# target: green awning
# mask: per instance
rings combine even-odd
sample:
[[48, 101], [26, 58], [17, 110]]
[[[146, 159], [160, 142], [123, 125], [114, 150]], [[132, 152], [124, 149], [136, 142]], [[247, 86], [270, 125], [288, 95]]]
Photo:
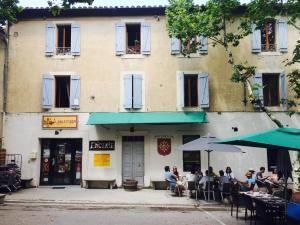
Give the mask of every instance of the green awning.
[[285, 150], [293, 150], [300, 151], [300, 129], [292, 128], [277, 128], [279, 129], [274, 129], [262, 132], [253, 133], [253, 134], [224, 139], [216, 142], [217, 143], [237, 145], [254, 147], [269, 148]]
[[90, 114], [87, 125], [108, 124], [182, 124], [203, 123], [207, 123], [206, 116], [205, 112], [131, 112], [109, 113], [105, 113], [95, 112]]

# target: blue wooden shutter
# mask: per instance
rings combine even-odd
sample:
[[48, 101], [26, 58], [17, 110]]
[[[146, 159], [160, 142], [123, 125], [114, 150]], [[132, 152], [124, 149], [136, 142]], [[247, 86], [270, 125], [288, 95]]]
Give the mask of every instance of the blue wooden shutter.
[[50, 109], [52, 106], [52, 94], [53, 86], [54, 76], [50, 75], [43, 75], [43, 79], [42, 83], [43, 87], [42, 88], [42, 95], [43, 93], [42, 100], [42, 107], [45, 109]]
[[124, 108], [129, 109], [133, 108], [132, 107], [132, 91], [133, 93], [132, 86], [132, 75], [127, 74], [129, 75], [124, 75], [123, 80], [123, 91], [124, 89], [123, 104]]
[[251, 41], [252, 51], [253, 53], [257, 53], [261, 52], [261, 31], [260, 29], [256, 29], [256, 25], [254, 24], [252, 24], [252, 28]]
[[70, 108], [75, 109], [79, 109], [80, 107], [80, 76], [78, 75], [73, 75], [71, 76], [70, 93]]
[[142, 75], [135, 75], [137, 74], [133, 75], [133, 108], [138, 109], [142, 108], [142, 79], [143, 81]]
[[55, 47], [55, 25], [53, 24], [46, 24], [45, 31], [45, 54], [46, 56], [50, 56], [54, 55]]
[[[263, 104], [263, 86], [262, 77], [262, 73], [256, 73], [253, 77], [253, 84], [257, 84], [257, 87], [255, 87], [259, 89], [253, 91], [253, 94], [256, 99], [260, 99], [260, 100], [263, 106], [264, 102]], [[259, 104], [255, 103], [254, 104], [253, 106], [257, 108], [258, 106], [259, 108]]]
[[149, 55], [150, 53], [151, 36], [150, 29], [150, 24], [148, 23], [143, 22], [142, 24], [141, 22], [141, 53], [145, 55]]
[[198, 74], [198, 96], [199, 106], [202, 108], [208, 108], [209, 106], [209, 86], [208, 77], [208, 73], [204, 72], [200, 74]]
[[280, 74], [280, 96], [281, 102], [283, 107], [286, 108], [287, 104], [287, 98], [286, 83], [286, 77], [284, 72], [283, 72], [281, 73]]
[[287, 21], [284, 19], [280, 19], [278, 22], [278, 26], [279, 42], [279, 48], [280, 52], [288, 52], [288, 30]]
[[171, 54], [173, 55], [180, 54], [181, 48], [180, 40], [174, 37], [172, 37], [171, 40]]
[[116, 55], [124, 55], [125, 53], [125, 23], [120, 22], [115, 25], [116, 27]]
[[71, 51], [72, 55], [80, 55], [80, 25], [78, 24], [72, 24], [71, 27]]
[[208, 54], [208, 38], [203, 36], [200, 36], [200, 41], [201, 45], [199, 49], [199, 53], [202, 54]]
[[178, 78], [178, 83], [179, 81], [178, 88], [179, 88], [178, 90], [179, 94], [178, 98], [179, 97], [177, 106], [180, 108], [184, 107], [184, 74], [185, 73], [181, 72], [177, 74]]

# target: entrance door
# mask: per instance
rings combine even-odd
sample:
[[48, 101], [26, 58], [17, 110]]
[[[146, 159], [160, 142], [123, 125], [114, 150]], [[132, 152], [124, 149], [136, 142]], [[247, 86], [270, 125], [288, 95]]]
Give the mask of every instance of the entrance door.
[[82, 147], [82, 139], [43, 139], [42, 142], [41, 179], [41, 184], [52, 185], [67, 185], [80, 184], [81, 176], [81, 169]]
[[123, 182], [127, 179], [133, 179], [138, 181], [138, 186], [143, 186], [144, 184], [144, 137], [142, 136], [124, 136], [123, 139], [122, 149], [122, 153], [123, 157], [122, 156]]

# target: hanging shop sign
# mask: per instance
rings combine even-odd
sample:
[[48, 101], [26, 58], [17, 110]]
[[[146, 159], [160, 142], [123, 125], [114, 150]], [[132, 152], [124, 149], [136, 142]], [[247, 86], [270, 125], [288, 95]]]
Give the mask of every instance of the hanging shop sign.
[[159, 154], [165, 156], [170, 154], [171, 152], [171, 139], [169, 138], [158, 138], [157, 141], [157, 149]]
[[78, 119], [76, 115], [66, 115], [64, 116], [43, 116], [42, 121], [42, 128], [45, 129], [62, 129], [67, 128], [72, 129], [77, 128]]
[[89, 144], [89, 150], [92, 151], [108, 151], [115, 150], [115, 141], [109, 140], [100, 140], [98, 141], [90, 141]]
[[106, 154], [96, 153], [94, 155], [94, 167], [109, 167], [110, 165], [110, 154]]

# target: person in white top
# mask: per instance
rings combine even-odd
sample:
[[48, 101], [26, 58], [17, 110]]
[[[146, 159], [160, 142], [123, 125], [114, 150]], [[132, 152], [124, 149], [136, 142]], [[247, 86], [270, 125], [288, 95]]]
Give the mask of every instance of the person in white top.
[[208, 170], [205, 171], [205, 176], [203, 176], [199, 182], [199, 185], [202, 185], [202, 189], [205, 189], [206, 187], [206, 182], [210, 181], [211, 182], [215, 181], [214, 180], [214, 178], [210, 176], [209, 178], [208, 174]]
[[231, 167], [227, 166], [225, 172], [225, 176], [229, 178], [230, 180], [235, 178], [233, 172], [232, 173]]

